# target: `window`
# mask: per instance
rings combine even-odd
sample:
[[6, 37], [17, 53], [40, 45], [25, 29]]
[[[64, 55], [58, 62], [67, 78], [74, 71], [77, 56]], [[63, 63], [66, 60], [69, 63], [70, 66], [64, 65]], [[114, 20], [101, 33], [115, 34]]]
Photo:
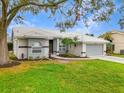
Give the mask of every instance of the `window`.
[[41, 43], [39, 42], [34, 42], [32, 45], [32, 47], [41, 47]]
[[33, 48], [32, 53], [41, 53], [41, 50], [34, 50]]
[[114, 52], [115, 49], [115, 45], [112, 45], [112, 49]]
[[65, 48], [63, 48], [63, 51], [65, 51]]
[[41, 43], [39, 42], [34, 42], [32, 45], [32, 53], [41, 53], [42, 52], [41, 49]]

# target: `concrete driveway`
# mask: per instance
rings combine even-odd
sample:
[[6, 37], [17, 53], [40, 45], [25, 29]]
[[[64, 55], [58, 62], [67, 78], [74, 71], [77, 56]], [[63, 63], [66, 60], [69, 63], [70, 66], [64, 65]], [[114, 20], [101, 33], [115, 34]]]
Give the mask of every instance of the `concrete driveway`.
[[91, 56], [94, 58], [103, 60], [115, 62], [122, 63], [124, 64], [124, 58], [117, 57], [111, 56]]

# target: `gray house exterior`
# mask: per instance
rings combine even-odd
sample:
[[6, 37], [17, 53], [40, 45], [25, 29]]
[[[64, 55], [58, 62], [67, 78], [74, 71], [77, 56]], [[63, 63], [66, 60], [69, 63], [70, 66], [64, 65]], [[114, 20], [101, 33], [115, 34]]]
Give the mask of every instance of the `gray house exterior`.
[[50, 53], [51, 54], [57, 55], [66, 53], [67, 49], [67, 47], [61, 43], [61, 39], [64, 38], [72, 38], [72, 39], [76, 37], [77, 38], [79, 43], [75, 45], [73, 44], [68, 47], [68, 53], [74, 54], [74, 55], [82, 57], [88, 56], [105, 55], [106, 55], [106, 44], [109, 42], [103, 39], [90, 36], [79, 34], [81, 33], [62, 32], [62, 33], [58, 31], [54, 31], [45, 29], [29, 28], [21, 27], [15, 27], [17, 28], [13, 28], [12, 38], [13, 40], [13, 49], [14, 53], [17, 57], [19, 59], [33, 59], [48, 58]]

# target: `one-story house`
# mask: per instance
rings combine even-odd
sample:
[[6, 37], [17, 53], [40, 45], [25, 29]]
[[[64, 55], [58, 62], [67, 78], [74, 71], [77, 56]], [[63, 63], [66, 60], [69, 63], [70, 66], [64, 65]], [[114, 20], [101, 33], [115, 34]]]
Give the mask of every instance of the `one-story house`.
[[109, 42], [103, 39], [90, 36], [84, 35], [79, 33], [71, 32], [66, 32], [54, 31], [46, 29], [29, 28], [23, 27], [16, 27], [14, 28], [13, 29], [12, 35], [13, 43], [13, 49], [14, 53], [17, 57], [19, 59], [23, 59], [21, 58], [28, 59], [33, 58], [31, 59], [48, 58], [50, 53], [51, 54], [57, 55], [66, 53], [67, 49], [67, 47], [61, 42], [62, 38], [70, 38], [72, 39], [76, 37], [79, 43], [70, 45], [68, 48], [68, 53], [74, 54], [74, 55], [82, 57], [91, 56], [102, 55], [106, 55], [106, 44]]

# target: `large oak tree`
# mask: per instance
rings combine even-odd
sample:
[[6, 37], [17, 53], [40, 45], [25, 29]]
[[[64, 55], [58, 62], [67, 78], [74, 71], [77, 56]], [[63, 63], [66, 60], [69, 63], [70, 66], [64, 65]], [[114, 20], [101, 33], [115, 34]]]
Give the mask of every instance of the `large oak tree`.
[[[65, 28], [69, 28], [74, 26], [75, 25], [80, 21], [83, 21], [87, 27], [88, 25], [88, 21], [89, 19], [93, 21], [99, 22], [104, 21], [109, 21], [109, 17], [113, 12], [115, 8], [114, 0], [0, 0], [0, 63], [1, 65], [9, 63], [8, 62], [8, 57], [7, 38], [7, 29], [10, 24], [14, 18], [16, 21], [20, 21], [23, 20], [22, 14], [28, 11], [35, 15], [44, 11], [52, 14], [52, 16], [57, 15], [59, 15], [59, 18], [56, 18], [57, 23], [56, 26], [60, 28], [62, 29], [60, 30], [65, 30]], [[123, 20], [121, 20], [120, 23], [123, 23]], [[22, 15], [19, 15], [20, 14]]]

